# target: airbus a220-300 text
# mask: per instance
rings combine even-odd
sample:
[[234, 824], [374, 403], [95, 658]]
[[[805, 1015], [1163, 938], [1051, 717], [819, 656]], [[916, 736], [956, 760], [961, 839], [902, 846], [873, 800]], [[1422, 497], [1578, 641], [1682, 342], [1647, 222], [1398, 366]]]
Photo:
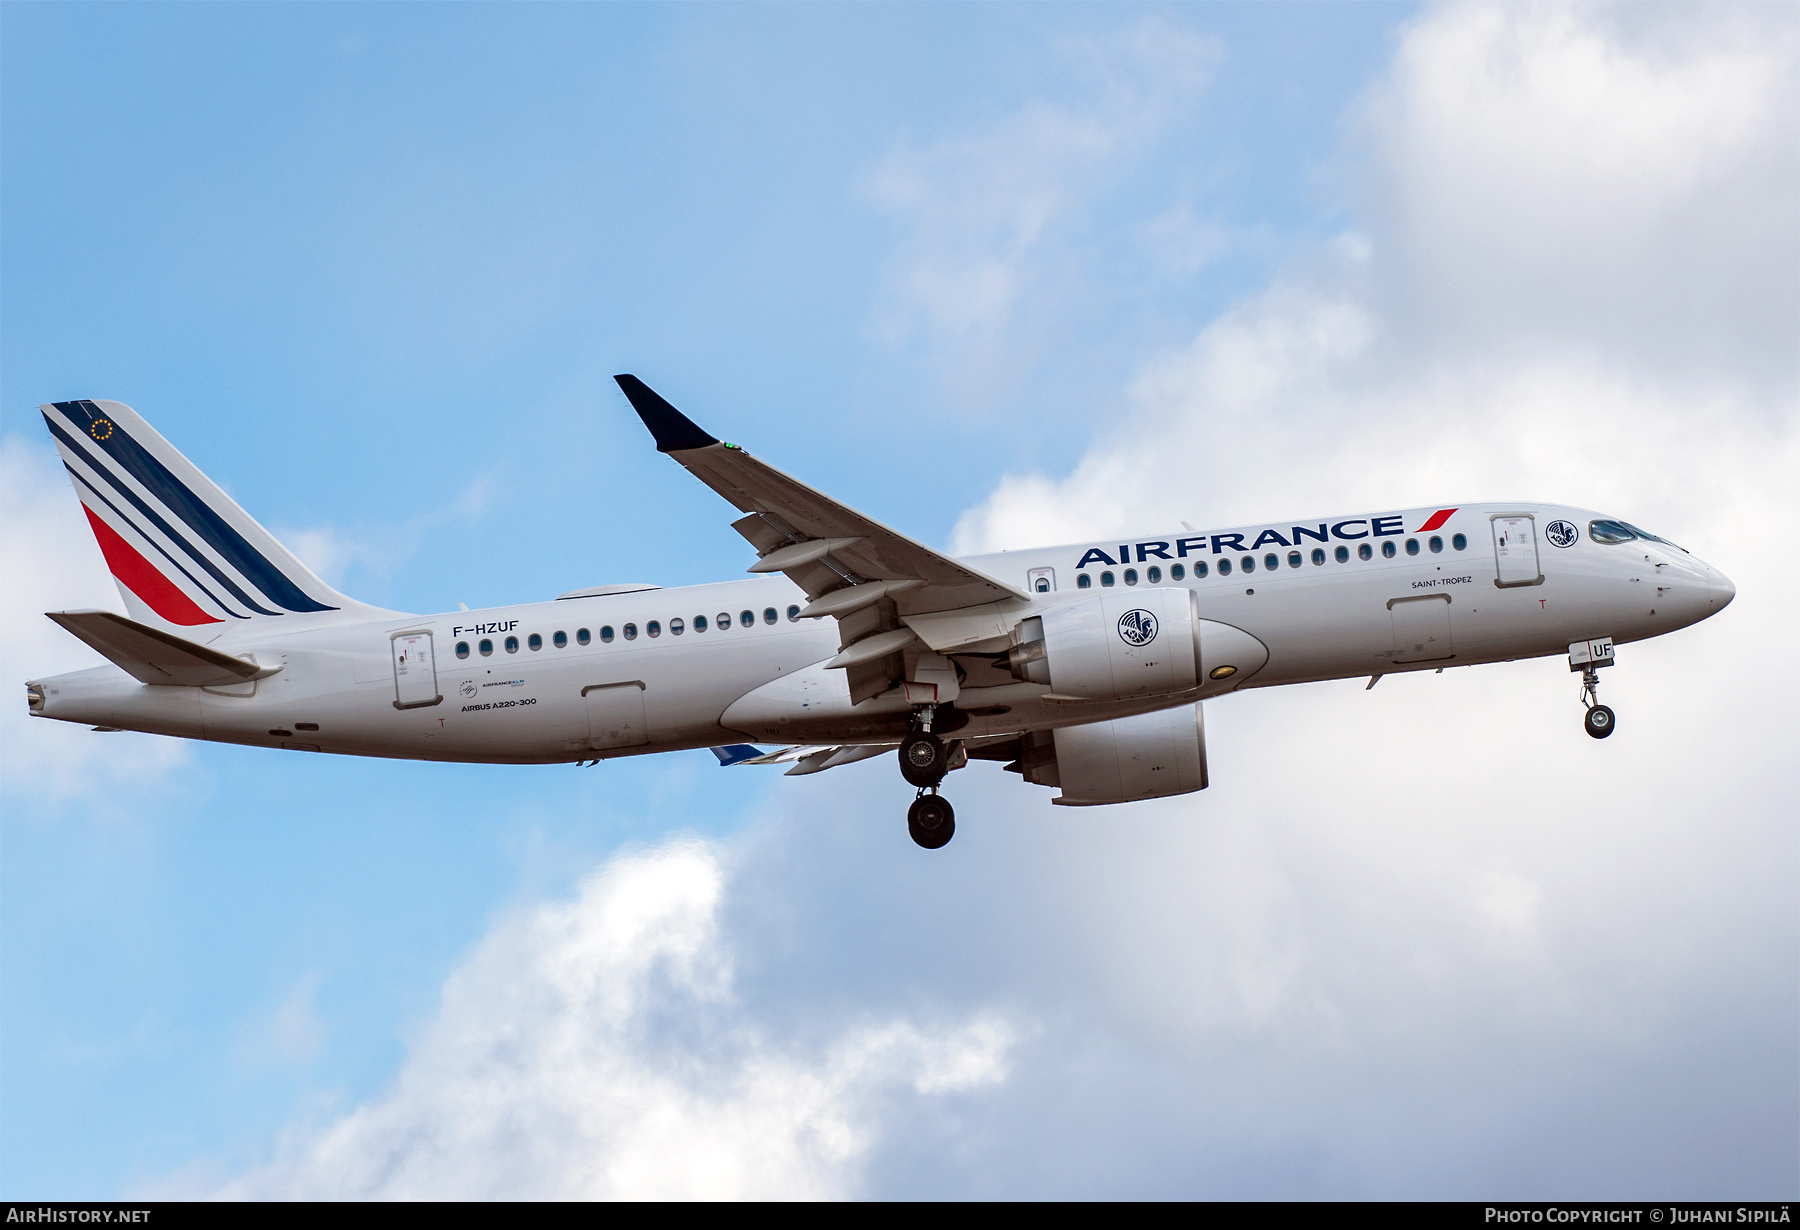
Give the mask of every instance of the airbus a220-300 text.
[[27, 683], [31, 714], [98, 727], [303, 751], [485, 763], [590, 763], [621, 756], [710, 747], [724, 765], [784, 763], [801, 775], [895, 752], [901, 774], [919, 791], [908, 816], [912, 838], [929, 849], [949, 841], [956, 822], [940, 784], [971, 760], [998, 762], [1072, 806], [1114, 804], [1199, 791], [1208, 785], [1203, 703], [1234, 690], [1282, 685], [1565, 654], [1581, 676], [1587, 734], [1608, 737], [1616, 716], [1597, 700], [1598, 669], [1613, 664], [1613, 646], [1667, 633], [1718, 613], [1736, 593], [1728, 578], [1687, 551], [1612, 514], [1525, 501], [1388, 509], [952, 559], [864, 516], [701, 429], [634, 376], [616, 378], [657, 445], [741, 513], [731, 524], [757, 552], [753, 579], [679, 588], [617, 583], [503, 609], [412, 616], [359, 603], [326, 585], [126, 405], [104, 401], [59, 401], [42, 410], [129, 613], [58, 611], [48, 616], [104, 655], [111, 664]]

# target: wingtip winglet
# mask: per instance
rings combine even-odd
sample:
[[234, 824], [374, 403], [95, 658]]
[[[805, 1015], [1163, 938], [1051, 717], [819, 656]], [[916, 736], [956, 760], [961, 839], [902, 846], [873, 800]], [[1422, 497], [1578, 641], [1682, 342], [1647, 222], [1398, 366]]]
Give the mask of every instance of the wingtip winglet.
[[620, 374], [613, 377], [655, 439], [658, 451], [668, 453], [704, 447], [719, 443], [638, 378], [630, 374]]

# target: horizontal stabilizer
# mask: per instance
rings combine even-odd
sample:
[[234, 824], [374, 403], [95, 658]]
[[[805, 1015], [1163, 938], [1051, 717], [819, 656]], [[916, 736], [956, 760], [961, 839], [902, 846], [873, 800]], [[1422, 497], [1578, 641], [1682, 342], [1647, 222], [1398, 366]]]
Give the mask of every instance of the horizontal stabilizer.
[[233, 657], [104, 610], [46, 612], [49, 617], [139, 681], [150, 684], [198, 687], [237, 684], [274, 675], [281, 667], [263, 667], [245, 659]]
[[728, 767], [746, 762], [761, 755], [760, 750], [753, 745], [729, 745], [710, 749], [720, 762], [721, 767]]
[[875, 745], [851, 745], [825, 749], [802, 758], [786, 772], [785, 776], [807, 775], [878, 756], [893, 750], [898, 745], [888, 743]]
[[[738, 763], [759, 764], [792, 764], [786, 775], [807, 775], [880, 755], [893, 750], [898, 743], [887, 742], [873, 745], [796, 745], [748, 758]], [[717, 755], [727, 749], [713, 749]]]

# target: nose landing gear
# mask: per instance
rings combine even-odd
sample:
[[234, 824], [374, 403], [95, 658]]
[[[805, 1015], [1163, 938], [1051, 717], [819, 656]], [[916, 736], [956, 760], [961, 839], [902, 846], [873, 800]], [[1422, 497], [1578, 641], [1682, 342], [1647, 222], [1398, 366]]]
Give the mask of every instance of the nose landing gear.
[[1597, 739], [1607, 738], [1613, 731], [1615, 720], [1614, 712], [1608, 706], [1596, 704], [1588, 708], [1584, 723], [1584, 727], [1590, 736]]
[[1599, 740], [1609, 737], [1616, 727], [1616, 716], [1610, 708], [1598, 702], [1597, 688], [1598, 684], [1597, 668], [1613, 665], [1613, 648], [1610, 637], [1600, 641], [1578, 642], [1570, 646], [1570, 669], [1582, 673], [1581, 700], [1587, 711], [1584, 721], [1584, 728], [1589, 736]]

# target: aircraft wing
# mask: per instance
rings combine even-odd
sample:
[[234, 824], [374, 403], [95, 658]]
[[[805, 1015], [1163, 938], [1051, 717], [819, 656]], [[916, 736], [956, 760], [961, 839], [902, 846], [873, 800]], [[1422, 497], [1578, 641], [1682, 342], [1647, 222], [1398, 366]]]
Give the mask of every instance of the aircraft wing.
[[960, 611], [1006, 601], [1029, 602], [1028, 595], [886, 527], [743, 451], [706, 433], [636, 377], [625, 373], [614, 378], [663, 451], [747, 515], [732, 523], [761, 556], [750, 572], [784, 572], [809, 598], [806, 617], [833, 616], [839, 620], [842, 652], [830, 664], [846, 670], [854, 703], [884, 691], [903, 674], [902, 655], [925, 648], [924, 641], [905, 632], [907, 617]]

